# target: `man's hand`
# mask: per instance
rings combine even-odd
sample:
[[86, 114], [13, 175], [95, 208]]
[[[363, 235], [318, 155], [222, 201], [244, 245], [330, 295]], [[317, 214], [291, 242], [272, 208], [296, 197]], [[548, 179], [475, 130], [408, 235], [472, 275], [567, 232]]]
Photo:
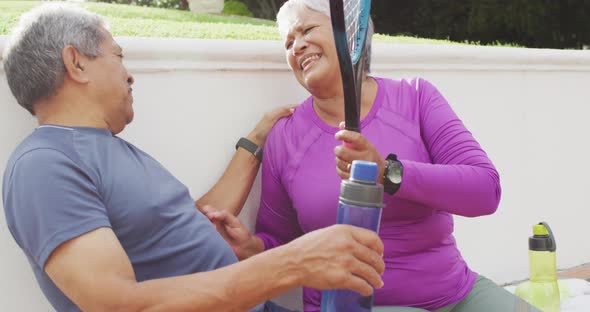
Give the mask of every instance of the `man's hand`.
[[300, 275], [303, 286], [318, 289], [350, 289], [365, 295], [370, 295], [374, 288], [380, 288], [384, 285], [381, 276], [385, 268], [382, 257], [383, 251], [383, 244], [375, 232], [360, 228], [347, 225], [334, 225], [326, 228], [311, 232], [299, 238], [284, 246], [293, 264], [293, 270]]
[[264, 247], [263, 243], [255, 236], [251, 235], [244, 225], [240, 222], [238, 218], [225, 210], [219, 210], [211, 206], [205, 206], [200, 209], [209, 219], [215, 226], [218, 231], [230, 246], [238, 258], [238, 259], [242, 260], [263, 251]]
[[260, 147], [264, 146], [268, 134], [274, 125], [280, 118], [290, 116], [294, 110], [297, 105], [290, 105], [288, 106], [284, 106], [273, 110], [266, 113], [247, 137], [249, 139], [255, 143]]

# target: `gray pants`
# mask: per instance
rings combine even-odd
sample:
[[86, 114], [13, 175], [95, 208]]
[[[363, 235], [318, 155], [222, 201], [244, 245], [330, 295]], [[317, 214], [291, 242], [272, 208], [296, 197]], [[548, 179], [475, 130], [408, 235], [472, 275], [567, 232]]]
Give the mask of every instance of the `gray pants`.
[[[480, 275], [469, 294], [462, 300], [457, 303], [442, 307], [430, 312], [496, 312], [500, 311], [505, 312], [541, 312], [541, 311], [494, 283], [490, 280]], [[429, 312], [428, 310], [416, 308], [404, 307], [373, 307], [372, 312]]]

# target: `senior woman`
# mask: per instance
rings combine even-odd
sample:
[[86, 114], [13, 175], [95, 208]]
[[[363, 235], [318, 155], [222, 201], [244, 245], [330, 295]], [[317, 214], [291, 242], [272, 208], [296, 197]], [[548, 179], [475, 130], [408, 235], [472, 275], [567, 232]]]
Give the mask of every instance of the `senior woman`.
[[[361, 134], [343, 130], [344, 111], [342, 85], [329, 15], [329, 0], [289, 0], [282, 6], [277, 16], [278, 27], [283, 39], [286, 59], [296, 78], [311, 94], [295, 111], [292, 116], [278, 121], [267, 137], [262, 168], [262, 192], [255, 236], [230, 228], [226, 237], [241, 259], [288, 242], [306, 233], [335, 223], [340, 181], [349, 177], [350, 163], [356, 159], [373, 161], [379, 165], [380, 177], [386, 191], [379, 234], [384, 243], [386, 270], [383, 275], [384, 287], [375, 291], [375, 306], [386, 306], [381, 311], [449, 311], [460, 312], [513, 311], [534, 309], [521, 300], [470, 269], [461, 256], [453, 236], [453, 215], [476, 217], [494, 213], [499, 203], [501, 191], [498, 173], [484, 151], [456, 115], [446, 100], [434, 86], [424, 79], [394, 80], [364, 75], [361, 105]], [[304, 311], [320, 311], [320, 290], [303, 289]], [[370, 29], [366, 49], [370, 50], [372, 29]], [[218, 215], [217, 222], [224, 219]]]

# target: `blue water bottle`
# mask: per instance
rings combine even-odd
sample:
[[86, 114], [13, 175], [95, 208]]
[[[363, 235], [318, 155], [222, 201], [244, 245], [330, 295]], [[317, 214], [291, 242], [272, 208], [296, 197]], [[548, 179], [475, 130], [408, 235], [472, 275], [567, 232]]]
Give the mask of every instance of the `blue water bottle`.
[[[357, 226], [378, 232], [380, 222], [383, 203], [383, 186], [377, 183], [378, 167], [376, 163], [364, 161], [352, 161], [350, 180], [342, 180], [337, 216], [337, 223]], [[373, 303], [373, 295], [365, 296], [353, 291], [344, 289], [336, 289], [334, 290], [324, 290], [322, 293], [321, 312], [367, 312], [371, 311]]]

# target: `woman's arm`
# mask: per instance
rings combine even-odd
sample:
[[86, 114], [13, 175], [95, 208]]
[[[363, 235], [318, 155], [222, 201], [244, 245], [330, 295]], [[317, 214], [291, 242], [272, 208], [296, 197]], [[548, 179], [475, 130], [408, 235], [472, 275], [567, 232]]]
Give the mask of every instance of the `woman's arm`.
[[[242, 148], [238, 148], [222, 176], [212, 188], [205, 194], [198, 199], [195, 203], [198, 208], [203, 207], [207, 205], [226, 210], [235, 215], [239, 214], [248, 196], [255, 179], [257, 175], [260, 164], [259, 160], [251, 153]], [[268, 133], [278, 119], [291, 115], [293, 107], [282, 107], [266, 113], [256, 126], [247, 137], [251, 141], [258, 145], [261, 149], [264, 146]]]
[[[419, 203], [434, 209], [468, 217], [480, 216], [494, 213], [498, 206], [501, 194], [499, 175], [492, 163], [478, 143], [456, 115], [446, 100], [434, 86], [424, 80], [419, 79], [413, 82], [417, 90], [416, 102], [419, 107], [420, 125], [423, 141], [429, 153], [432, 163], [424, 163], [400, 158], [404, 168], [401, 187], [393, 196], [385, 194], [384, 201], [386, 203], [394, 198], [399, 198]], [[341, 130], [336, 134], [336, 138], [349, 143], [349, 147], [338, 145], [335, 149], [337, 173], [345, 180], [349, 176], [349, 165], [355, 158], [376, 162], [380, 165], [379, 175], [381, 179], [385, 164], [383, 158], [372, 144], [361, 134], [345, 130]], [[392, 146], [390, 151], [395, 154], [395, 146]]]
[[420, 108], [420, 123], [423, 141], [430, 155], [433, 164], [401, 159], [404, 169], [402, 187], [395, 196], [401, 198], [418, 202], [434, 209], [446, 211], [454, 214], [470, 217], [492, 214], [498, 207], [501, 195], [501, 191], [499, 175], [491, 161], [479, 144], [457, 116], [441, 93], [430, 83], [421, 79], [414, 82], [420, 85], [417, 91]]

